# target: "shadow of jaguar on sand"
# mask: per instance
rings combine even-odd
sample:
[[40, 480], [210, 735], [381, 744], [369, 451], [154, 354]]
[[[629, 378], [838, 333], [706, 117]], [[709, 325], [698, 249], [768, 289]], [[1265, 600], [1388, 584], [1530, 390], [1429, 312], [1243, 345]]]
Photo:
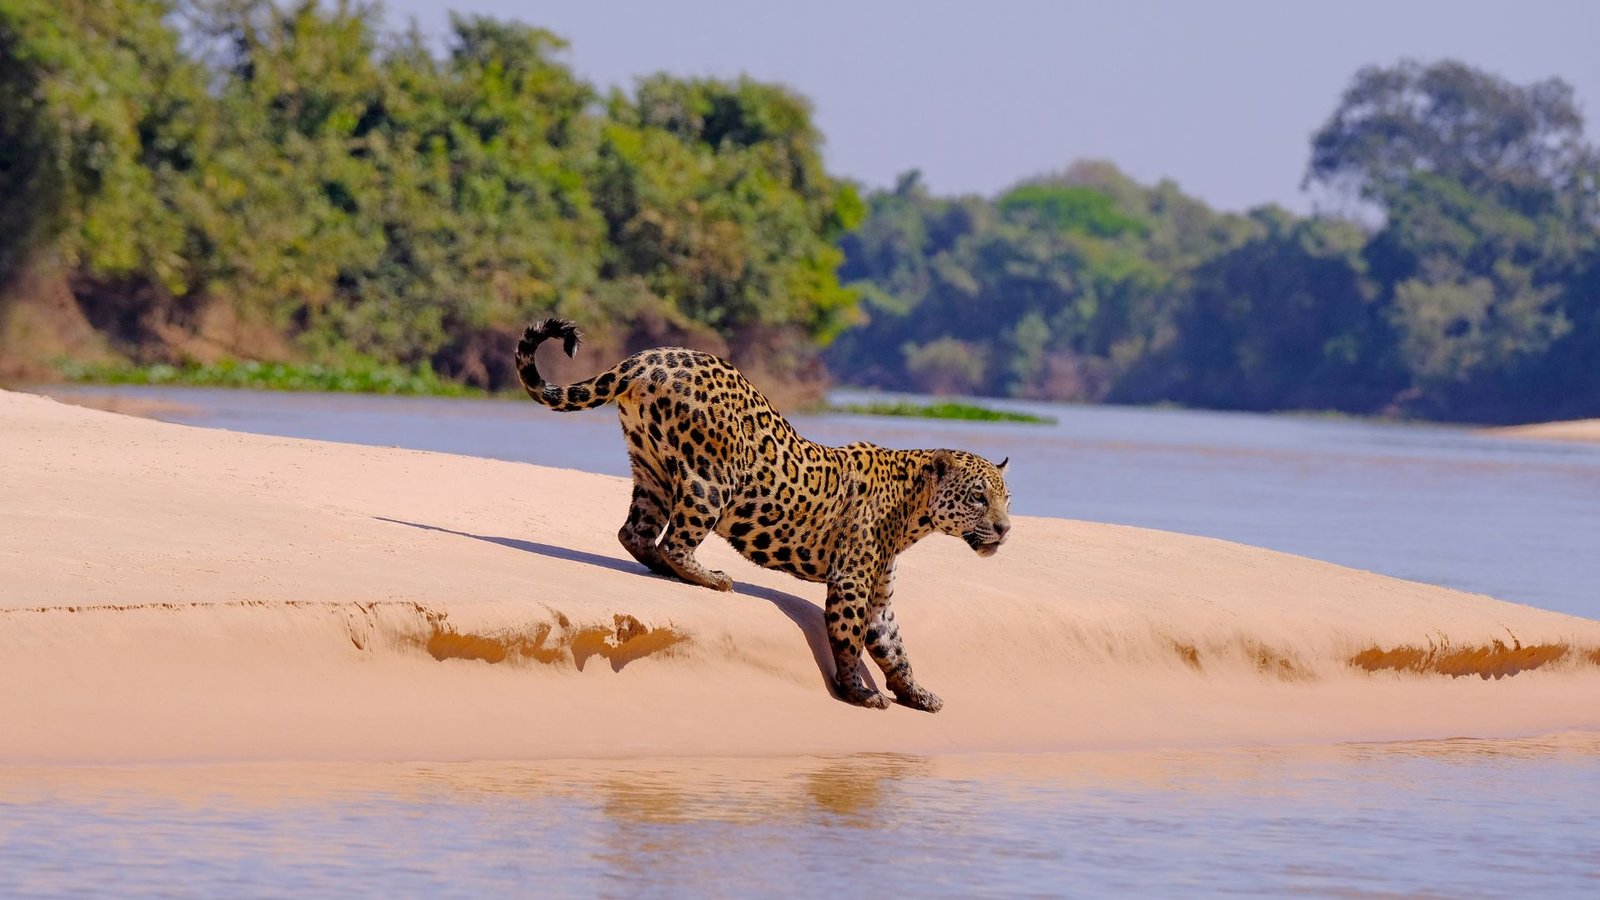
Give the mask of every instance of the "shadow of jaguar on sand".
[[[552, 646], [550, 633], [507, 637], [435, 629], [426, 649], [437, 659], [462, 658], [498, 663], [517, 654], [552, 664], [570, 655], [580, 672], [589, 656], [599, 654], [608, 659], [616, 672], [633, 660], [690, 639], [664, 625], [650, 628], [631, 615], [617, 614], [615, 633], [596, 625], [577, 633], [586, 636], [563, 641], [558, 634]], [[762, 586], [741, 584], [733, 588], [735, 593], [771, 603], [802, 632], [825, 685], [831, 688], [834, 681], [834, 662], [829, 650], [822, 609], [797, 595]], [[380, 516], [379, 521], [468, 538], [554, 559], [650, 577], [637, 564], [614, 557], [522, 539], [477, 534], [436, 526]]]

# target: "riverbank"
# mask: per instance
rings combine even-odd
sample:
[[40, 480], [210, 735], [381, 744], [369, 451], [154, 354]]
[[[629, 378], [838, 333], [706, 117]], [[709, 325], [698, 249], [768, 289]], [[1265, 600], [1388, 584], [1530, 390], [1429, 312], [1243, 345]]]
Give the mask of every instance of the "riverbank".
[[1014, 540], [994, 559], [978, 560], [958, 541], [932, 537], [902, 558], [896, 610], [920, 678], [947, 701], [939, 715], [851, 708], [829, 696], [819, 587], [754, 568], [713, 538], [701, 559], [734, 575], [736, 592], [719, 594], [647, 576], [613, 541], [629, 490], [621, 479], [498, 461], [195, 429], [80, 409], [30, 395], [0, 393], [0, 490], [8, 512], [0, 531], [0, 678], [29, 689], [0, 693], [0, 761], [44, 763], [278, 759], [364, 760], [759, 755], [864, 751], [935, 752], [1226, 745], [1600, 731], [1600, 623], [1230, 543], [1145, 530], [1055, 519], [1019, 518]]

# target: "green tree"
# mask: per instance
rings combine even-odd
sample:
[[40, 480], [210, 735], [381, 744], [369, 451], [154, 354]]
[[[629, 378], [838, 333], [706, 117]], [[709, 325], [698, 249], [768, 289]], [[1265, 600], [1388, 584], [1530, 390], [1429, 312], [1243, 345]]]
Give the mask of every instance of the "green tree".
[[1538, 415], [1567, 391], [1585, 389], [1569, 375], [1562, 384], [1541, 383], [1533, 372], [1577, 371], [1573, 364], [1552, 365], [1550, 360], [1580, 345], [1563, 340], [1595, 301], [1568, 290], [1596, 245], [1600, 203], [1596, 190], [1596, 151], [1583, 141], [1583, 122], [1570, 87], [1557, 79], [1520, 86], [1451, 60], [1427, 66], [1411, 62], [1360, 71], [1333, 117], [1315, 137], [1307, 181], [1350, 192], [1377, 206], [1385, 221], [1363, 251], [1411, 383], [1403, 395], [1411, 411], [1432, 416], [1502, 419]]
[[1139, 373], [1124, 385], [1120, 400], [1169, 400], [1196, 406], [1262, 410], [1330, 408], [1369, 412], [1405, 388], [1405, 373], [1396, 365], [1388, 325], [1376, 303], [1361, 255], [1366, 236], [1352, 224], [1324, 219], [1300, 219], [1277, 207], [1263, 207], [1250, 215], [1261, 229], [1255, 237], [1201, 265], [1194, 274], [1187, 301], [1175, 318], [1176, 338], [1168, 348], [1141, 361]]
[[827, 176], [821, 162], [821, 141], [804, 100], [781, 88], [752, 81], [684, 80], [658, 75], [642, 80], [633, 99], [615, 94], [601, 140], [595, 202], [606, 219], [611, 248], [604, 271], [609, 278], [637, 278], [689, 321], [729, 334], [745, 334], [799, 324], [810, 337], [825, 343], [854, 319], [855, 294], [839, 285], [835, 273], [841, 257], [833, 240], [857, 223], [863, 211], [852, 187]]
[[1556, 78], [1521, 86], [1451, 59], [1427, 65], [1408, 60], [1391, 67], [1367, 67], [1358, 72], [1332, 117], [1314, 136], [1306, 182], [1355, 193], [1366, 200], [1386, 207], [1421, 174], [1455, 182], [1476, 194], [1493, 196], [1527, 214], [1552, 205], [1560, 193], [1574, 187], [1574, 176], [1591, 152], [1583, 140], [1583, 120], [1570, 86]]
[[0, 239], [0, 278], [41, 246], [93, 281], [122, 283], [124, 292], [142, 292], [164, 306], [189, 291], [193, 283], [184, 254], [188, 238], [181, 211], [195, 163], [192, 148], [204, 123], [196, 111], [206, 102], [199, 70], [181, 55], [176, 34], [166, 24], [172, 4], [158, 0], [113, 0], [101, 3], [59, 3], [48, 0], [3, 0], [0, 4], [0, 213], [6, 226]]
[[986, 367], [983, 350], [972, 343], [946, 337], [937, 339], [924, 345], [907, 344], [903, 350], [906, 370], [918, 390], [939, 394], [971, 394], [982, 384]]
[[840, 371], [894, 387], [920, 388], [928, 379], [912, 369], [913, 356], [948, 340], [976, 350], [962, 358], [981, 360], [985, 369], [971, 386], [985, 393], [1096, 401], [1114, 393], [1140, 360], [1169, 342], [1188, 273], [1212, 251], [1235, 244], [1247, 229], [1231, 217], [1219, 216], [1168, 183], [1145, 189], [1104, 163], [1078, 164], [1062, 174], [1020, 184], [991, 202], [972, 197], [948, 199], [930, 197], [915, 172], [903, 177], [894, 190], [872, 194], [868, 221], [841, 242], [847, 257], [840, 277], [863, 288], [866, 324], [846, 334], [828, 356]]
[[1148, 229], [1144, 222], [1121, 211], [1113, 197], [1095, 188], [1083, 185], [1042, 183], [1029, 183], [1013, 188], [998, 199], [997, 204], [1001, 211], [1007, 213], [1027, 212], [1037, 217], [1043, 224], [1052, 225], [1065, 232], [1083, 232], [1101, 238], [1113, 238], [1129, 232], [1145, 233]]

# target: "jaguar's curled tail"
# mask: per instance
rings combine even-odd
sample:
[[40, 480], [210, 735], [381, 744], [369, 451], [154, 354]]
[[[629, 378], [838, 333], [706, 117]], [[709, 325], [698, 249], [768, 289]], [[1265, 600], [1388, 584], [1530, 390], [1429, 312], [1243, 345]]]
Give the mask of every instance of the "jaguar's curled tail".
[[581, 342], [581, 334], [571, 321], [552, 318], [534, 323], [527, 328], [517, 347], [516, 364], [523, 387], [534, 400], [557, 411], [569, 411], [595, 408], [613, 399], [627, 384], [616, 367], [586, 380], [566, 386], [547, 384], [539, 373], [535, 361], [535, 351], [545, 339], [560, 338], [565, 353], [572, 358]]

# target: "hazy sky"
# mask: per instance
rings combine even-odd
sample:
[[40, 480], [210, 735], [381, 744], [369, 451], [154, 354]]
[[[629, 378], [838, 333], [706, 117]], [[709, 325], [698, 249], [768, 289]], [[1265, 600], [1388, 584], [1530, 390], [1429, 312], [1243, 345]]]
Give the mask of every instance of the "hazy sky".
[[935, 192], [995, 192], [1024, 177], [1059, 169], [1076, 159], [1107, 158], [1142, 182], [1168, 177], [1215, 206], [1234, 210], [1274, 201], [1304, 212], [1312, 203], [1300, 190], [1310, 135], [1330, 115], [1355, 71], [1363, 65], [1454, 57], [1521, 83], [1557, 75], [1575, 86], [1593, 141], [1600, 132], [1600, 0], [1345, 0], [1341, 3], [1264, 0], [1053, 2], [890, 0], [771, 2], [752, 0], [660, 0], [653, 2], [466, 0], [386, 0], [396, 26], [413, 15], [430, 35], [444, 33], [447, 9], [513, 18], [544, 27], [572, 41], [569, 61], [582, 77], [600, 86], [631, 86], [636, 76], [662, 70], [681, 75], [749, 76], [788, 84], [812, 99], [831, 171], [877, 187], [906, 170], [919, 167]]

